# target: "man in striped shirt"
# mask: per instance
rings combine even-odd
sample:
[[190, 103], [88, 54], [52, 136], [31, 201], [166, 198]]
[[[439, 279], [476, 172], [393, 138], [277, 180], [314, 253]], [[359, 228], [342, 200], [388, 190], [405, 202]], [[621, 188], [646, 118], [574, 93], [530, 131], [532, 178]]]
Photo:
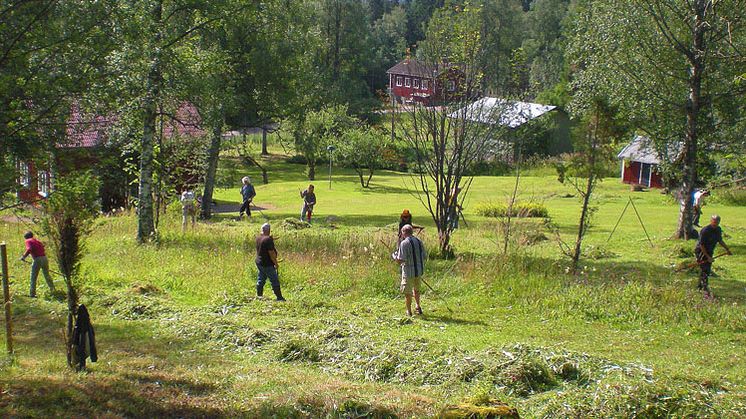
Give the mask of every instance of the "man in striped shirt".
[[402, 227], [401, 232], [402, 240], [397, 251], [394, 256], [397, 261], [401, 264], [402, 272], [400, 291], [405, 295], [406, 307], [407, 316], [412, 316], [411, 304], [413, 295], [415, 300], [416, 305], [415, 309], [417, 314], [422, 314], [422, 310], [420, 304], [420, 293], [421, 277], [424, 272], [424, 262], [426, 258], [425, 248], [422, 241], [413, 235], [413, 229], [412, 225], [408, 224]]

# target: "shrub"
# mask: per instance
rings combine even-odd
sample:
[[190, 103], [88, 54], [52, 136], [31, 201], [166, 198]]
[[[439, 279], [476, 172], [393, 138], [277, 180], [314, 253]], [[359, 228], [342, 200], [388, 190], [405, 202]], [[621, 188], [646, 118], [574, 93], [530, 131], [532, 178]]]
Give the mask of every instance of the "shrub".
[[736, 206], [746, 206], [746, 189], [742, 188], [731, 188], [716, 192], [719, 201], [726, 204]]
[[[546, 218], [550, 216], [547, 208], [543, 204], [534, 202], [515, 202], [512, 209], [512, 214], [509, 216], [522, 218], [535, 217]], [[481, 203], [476, 206], [476, 213], [483, 216], [499, 218], [508, 216], [508, 205], [496, 203]]]

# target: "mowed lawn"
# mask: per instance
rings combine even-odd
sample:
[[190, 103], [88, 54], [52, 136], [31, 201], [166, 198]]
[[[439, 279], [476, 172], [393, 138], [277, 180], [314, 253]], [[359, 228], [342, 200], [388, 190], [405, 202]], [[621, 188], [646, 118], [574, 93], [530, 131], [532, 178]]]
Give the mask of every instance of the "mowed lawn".
[[[412, 176], [394, 172], [375, 173], [370, 189], [362, 189], [353, 172], [334, 167], [331, 190], [324, 165], [317, 167], [317, 203], [313, 227], [296, 231], [283, 221], [300, 216], [300, 190], [308, 185], [303, 166], [284, 163], [275, 157], [270, 163], [270, 184], [261, 186], [259, 172], [221, 160], [221, 183], [236, 186], [215, 191], [220, 204], [238, 205], [240, 176], [251, 173], [257, 187], [256, 204], [263, 210], [250, 221], [235, 221], [236, 213], [222, 213], [182, 236], [178, 208], [175, 204], [161, 220], [161, 243], [139, 247], [134, 240], [136, 220], [132, 214], [100, 219], [88, 243], [83, 266], [83, 301], [90, 306], [101, 349], [100, 360], [86, 376], [67, 372], [60, 338], [64, 305], [44, 299], [28, 300], [27, 267], [11, 257], [18, 358], [0, 371], [0, 408], [11, 414], [49, 415], [70, 411], [74, 415], [274, 416], [367, 415], [429, 416], [447, 404], [485, 395], [513, 403], [524, 416], [546, 416], [552, 403], [580, 408], [593, 400], [604, 406], [604, 391], [627, 388], [628, 381], [661, 383], [659, 404], [704, 393], [705, 416], [735, 416], [746, 413], [746, 357], [742, 351], [746, 342], [746, 221], [743, 208], [718, 203], [717, 191], [706, 207], [703, 221], [713, 212], [722, 215], [725, 239], [736, 255], [718, 259], [711, 285], [718, 300], [705, 302], [696, 291], [696, 274], [673, 270], [687, 259], [694, 244], [671, 240], [678, 216], [678, 204], [658, 191], [634, 192], [612, 177], [600, 183], [593, 205], [597, 207], [580, 276], [565, 274], [569, 259], [561, 254], [558, 237], [572, 243], [581, 206], [576, 192], [541, 170], [520, 179], [518, 200], [540, 202], [548, 208], [553, 229], [540, 220], [517, 220], [508, 254], [502, 254], [502, 225], [496, 220], [477, 216], [474, 207], [483, 202], [506, 202], [514, 186], [514, 177], [475, 177], [465, 207], [466, 222], [454, 233], [455, 261], [430, 260], [426, 279], [438, 292], [424, 292], [422, 318], [407, 319], [396, 288], [397, 266], [389, 260], [399, 213], [406, 207], [426, 229], [421, 236], [430, 248], [436, 247], [435, 227], [412, 189]], [[534, 354], [561, 353], [603, 367], [595, 384], [550, 377], [545, 385], [524, 391], [503, 379], [496, 358], [523, 351]], [[267, 219], [275, 228], [286, 304], [254, 299], [253, 238]], [[22, 232], [30, 226], [4, 213], [0, 231], [12, 257], [22, 252]], [[610, 366], [642, 373], [607, 383]], [[609, 235], [631, 196], [652, 243], [630, 205], [611, 240]], [[622, 406], [611, 414], [628, 415]]]

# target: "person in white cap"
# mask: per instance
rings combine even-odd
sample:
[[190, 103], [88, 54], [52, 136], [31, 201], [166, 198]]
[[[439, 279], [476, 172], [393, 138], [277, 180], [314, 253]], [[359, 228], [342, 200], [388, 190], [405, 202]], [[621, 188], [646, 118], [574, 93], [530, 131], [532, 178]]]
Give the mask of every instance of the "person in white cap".
[[271, 235], [271, 228], [269, 223], [266, 223], [261, 226], [261, 233], [256, 239], [256, 258], [255, 262], [258, 270], [258, 276], [256, 286], [256, 292], [258, 297], [262, 297], [265, 283], [268, 278], [271, 285], [277, 301], [286, 301], [282, 295], [279, 282], [277, 253], [273, 239]]

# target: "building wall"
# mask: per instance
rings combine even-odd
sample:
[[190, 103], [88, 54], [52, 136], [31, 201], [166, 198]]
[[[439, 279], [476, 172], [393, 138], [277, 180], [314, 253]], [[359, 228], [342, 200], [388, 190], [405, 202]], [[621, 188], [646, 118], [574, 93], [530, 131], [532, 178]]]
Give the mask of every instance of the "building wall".
[[[623, 183], [636, 185], [641, 183], [640, 178], [641, 180], [642, 163], [634, 161], [630, 162], [622, 161], [623, 168], [622, 169], [622, 181]], [[650, 177], [650, 185], [643, 184], [643, 186], [654, 188], [663, 188], [664, 186], [662, 176], [659, 171], [658, 165], [652, 165]]]
[[[408, 100], [414, 100], [420, 102], [428, 102], [432, 96], [434, 91], [434, 88], [432, 79], [396, 74], [390, 74], [390, 84], [393, 94], [398, 97], [404, 98]], [[430, 96], [430, 98], [425, 98], [413, 96], [415, 93], [422, 94], [426, 94]], [[423, 82], [427, 83], [427, 88], [423, 88]], [[415, 87], [416, 83], [419, 87]], [[407, 80], [409, 85], [407, 87]]]

